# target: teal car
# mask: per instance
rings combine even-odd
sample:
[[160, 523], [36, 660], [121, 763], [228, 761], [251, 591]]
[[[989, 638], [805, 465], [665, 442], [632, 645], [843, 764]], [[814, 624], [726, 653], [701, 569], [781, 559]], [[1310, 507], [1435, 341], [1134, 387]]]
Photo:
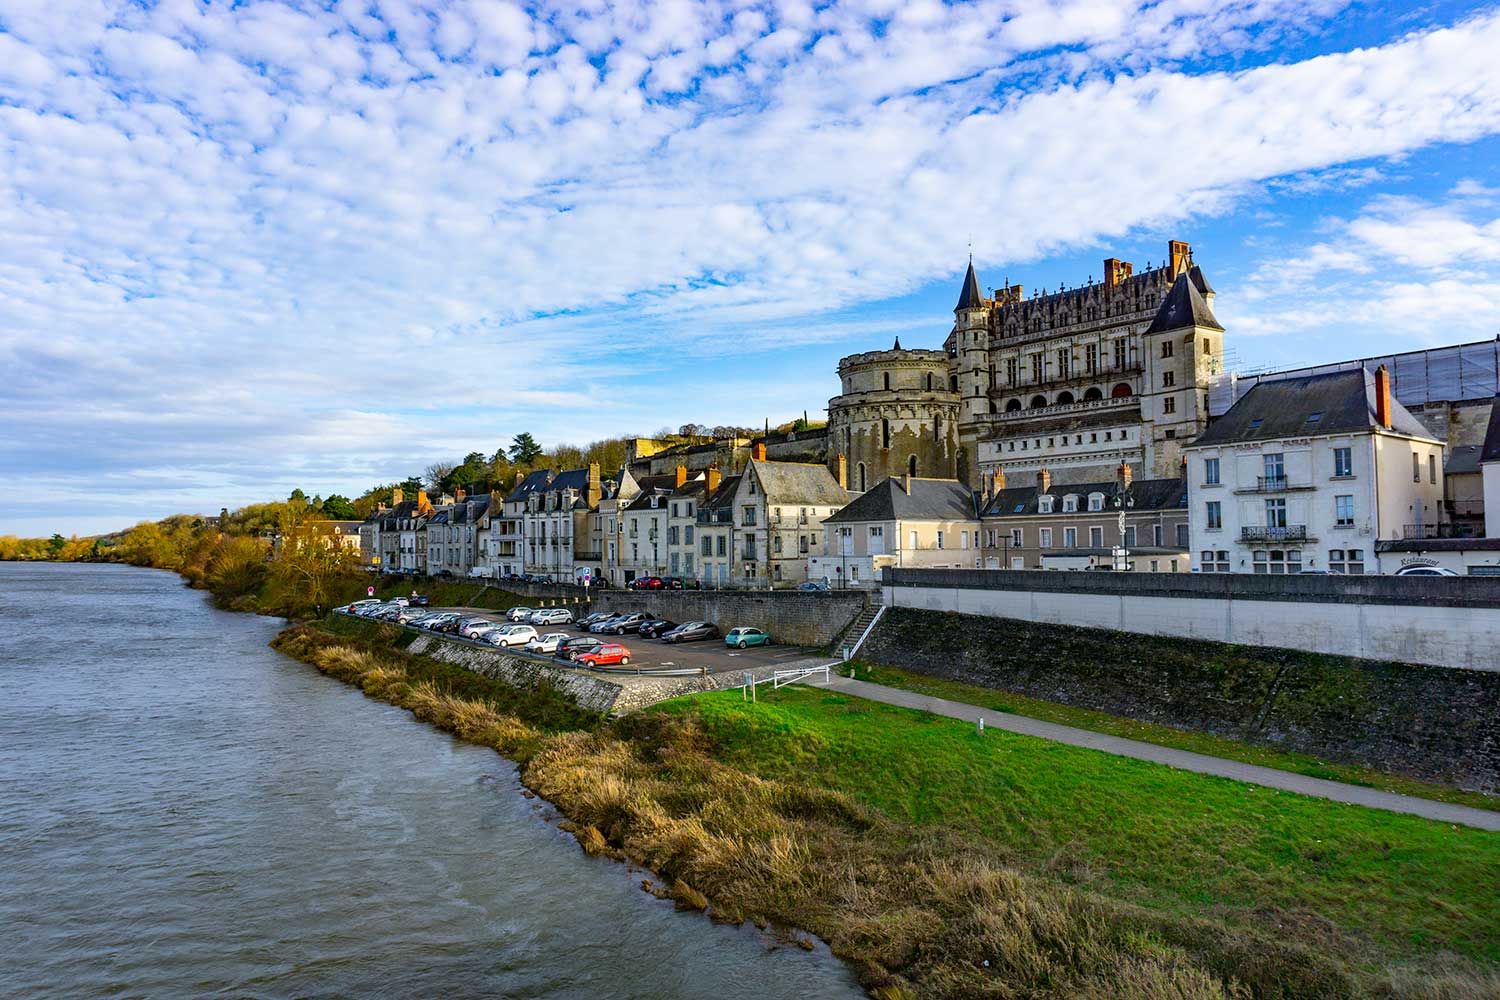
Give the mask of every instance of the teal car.
[[755, 645], [768, 645], [772, 642], [770, 635], [762, 630], [754, 627], [736, 627], [725, 635], [725, 646], [742, 649]]

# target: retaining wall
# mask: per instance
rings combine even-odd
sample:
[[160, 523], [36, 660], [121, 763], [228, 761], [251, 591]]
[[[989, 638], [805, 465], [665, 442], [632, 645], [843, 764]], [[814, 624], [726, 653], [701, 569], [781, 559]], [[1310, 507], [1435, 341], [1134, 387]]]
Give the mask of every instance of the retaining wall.
[[1492, 793], [1500, 793], [1500, 673], [1371, 661], [1283, 649], [1234, 646], [1215, 642], [903, 608], [888, 609], [860, 652], [861, 659], [1149, 722], [1208, 733]]
[[763, 628], [779, 643], [809, 647], [826, 647], [844, 632], [863, 608], [870, 595], [863, 592], [751, 591], [650, 591], [604, 590], [593, 594], [592, 607], [597, 610], [616, 612], [645, 612], [676, 622], [699, 620], [712, 622], [724, 631], [737, 626], [748, 625]]
[[1269, 576], [1238, 574], [1127, 574], [1011, 571], [885, 569], [882, 584], [887, 605], [1137, 633], [1213, 640], [1232, 644], [1285, 648], [1343, 656], [1489, 671], [1500, 670], [1500, 579], [1459, 577], [1323, 576]]

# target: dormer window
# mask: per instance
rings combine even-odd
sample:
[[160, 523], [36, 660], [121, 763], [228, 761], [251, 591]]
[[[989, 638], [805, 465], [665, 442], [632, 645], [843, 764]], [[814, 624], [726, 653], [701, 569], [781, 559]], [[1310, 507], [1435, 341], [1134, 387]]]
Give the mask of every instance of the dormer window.
[[1073, 494], [1068, 494], [1063, 497], [1063, 512], [1068, 513], [1075, 513], [1078, 509], [1078, 496]]
[[1090, 493], [1088, 500], [1088, 510], [1092, 512], [1102, 511], [1104, 506], [1104, 495], [1101, 493]]
[[1038, 513], [1049, 514], [1053, 513], [1054, 497], [1045, 494], [1038, 497]]

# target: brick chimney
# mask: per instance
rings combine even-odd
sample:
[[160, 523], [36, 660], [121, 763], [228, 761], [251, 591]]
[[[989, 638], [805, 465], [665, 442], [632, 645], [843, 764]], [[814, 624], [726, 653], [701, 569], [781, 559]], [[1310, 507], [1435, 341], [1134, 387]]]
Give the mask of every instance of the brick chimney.
[[1133, 471], [1131, 466], [1127, 463], [1122, 461], [1117, 469], [1117, 486], [1120, 492], [1128, 491], [1131, 488], [1133, 480]]
[[404, 502], [404, 494], [403, 490], [399, 488], [395, 488], [392, 492], [391, 503], [393, 507], [399, 505]]
[[1049, 493], [1052, 480], [1050, 471], [1045, 468], [1041, 468], [1037, 473], [1037, 486], [1039, 493], [1044, 494]]
[[905, 493], [909, 495], [911, 494], [911, 477], [910, 473], [903, 473], [900, 482]]
[[517, 470], [514, 475], [514, 480], [513, 487], [519, 487], [523, 481], [525, 475], [519, 470]]
[[1190, 245], [1183, 241], [1171, 240], [1168, 245], [1169, 277], [1174, 278], [1187, 268], [1191, 250]]
[[588, 468], [588, 480], [586, 502], [591, 509], [597, 508], [603, 495], [599, 462], [592, 462]]
[[1133, 274], [1133, 264], [1127, 261], [1123, 261], [1117, 258], [1109, 258], [1104, 261], [1104, 285], [1106, 291], [1111, 291]]
[[455, 488], [454, 499], [454, 503], [462, 503], [466, 497], [466, 491], [462, 488]]
[[838, 454], [836, 460], [836, 478], [840, 489], [848, 490], [847, 456], [843, 454]]
[[417, 494], [416, 505], [416, 513], [419, 514], [430, 512], [432, 508], [430, 501], [425, 490], [419, 490]]
[[991, 482], [992, 493], [997, 493], [1005, 489], [1006, 479], [1003, 471], [998, 465], [992, 473]]
[[680, 464], [675, 467], [675, 487], [680, 489], [687, 482], [687, 470], [684, 465]]
[[721, 472], [716, 464], [709, 467], [706, 474], [706, 496], [711, 496], [716, 492], [720, 485], [721, 481]]
[[1386, 366], [1382, 364], [1377, 369], [1374, 377], [1375, 399], [1375, 412], [1377, 423], [1382, 427], [1388, 429], [1392, 428], [1390, 383], [1389, 376]]
[[766, 461], [766, 446], [764, 440], [754, 443], [752, 455], [754, 460], [762, 462]]

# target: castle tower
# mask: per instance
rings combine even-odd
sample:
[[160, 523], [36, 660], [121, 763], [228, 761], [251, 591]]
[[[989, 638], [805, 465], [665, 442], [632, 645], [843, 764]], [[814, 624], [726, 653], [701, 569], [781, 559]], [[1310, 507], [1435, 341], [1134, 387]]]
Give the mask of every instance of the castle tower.
[[971, 256], [955, 312], [955, 321], [951, 339], [953, 355], [953, 372], [950, 378], [950, 388], [958, 393], [960, 400], [960, 433], [957, 476], [964, 483], [978, 483], [977, 448], [977, 425], [982, 414], [989, 413], [990, 368], [989, 363], [989, 320], [991, 303], [983, 297]]
[[829, 454], [843, 457], [848, 489], [863, 492], [887, 477], [915, 476], [933, 478], [953, 478], [958, 468], [959, 395], [952, 388], [948, 354], [937, 350], [906, 350], [896, 341], [891, 350], [862, 353], [843, 358], [838, 365], [842, 393], [829, 401]]
[[1184, 261], [1174, 264], [1178, 271], [1153, 320], [1142, 336], [1143, 374], [1141, 393], [1141, 416], [1150, 433], [1144, 442], [1149, 475], [1162, 478], [1174, 477], [1180, 466], [1182, 444], [1197, 437], [1206, 428], [1208, 412], [1207, 386], [1210, 378], [1222, 369], [1224, 327], [1215, 319], [1209, 300], [1213, 293], [1202, 273]]

